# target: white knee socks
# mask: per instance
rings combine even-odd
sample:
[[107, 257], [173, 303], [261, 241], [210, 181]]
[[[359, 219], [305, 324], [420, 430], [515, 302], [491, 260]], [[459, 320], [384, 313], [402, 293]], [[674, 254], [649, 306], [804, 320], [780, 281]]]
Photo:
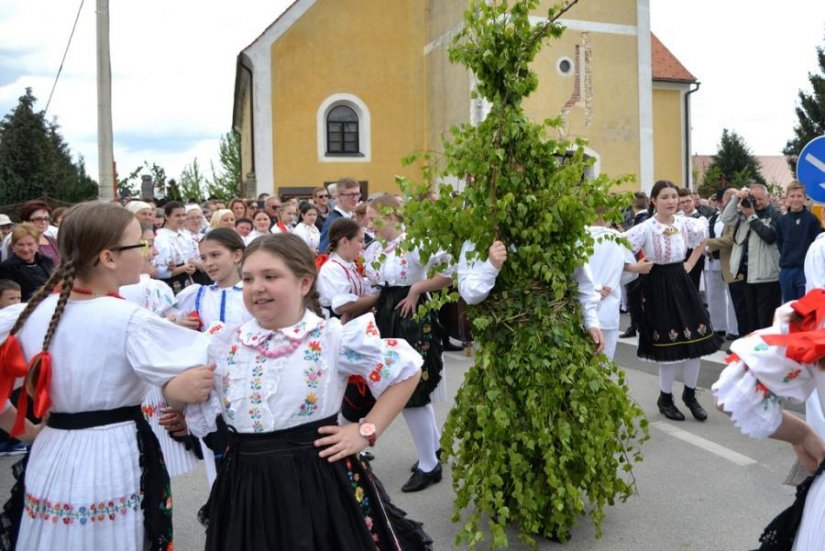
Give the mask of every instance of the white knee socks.
[[403, 409], [403, 415], [413, 439], [418, 455], [419, 465], [419, 469], [425, 472], [430, 472], [437, 466], [438, 462], [435, 453], [438, 441], [434, 414], [434, 411], [431, 406], [414, 408], [407, 408]]
[[700, 370], [700, 359], [696, 358], [679, 362], [664, 364], [659, 364], [659, 368], [660, 390], [665, 393], [671, 394], [673, 384], [676, 378], [677, 370], [681, 367], [683, 371], [683, 379], [686, 387], [695, 389], [698, 383], [698, 379]]

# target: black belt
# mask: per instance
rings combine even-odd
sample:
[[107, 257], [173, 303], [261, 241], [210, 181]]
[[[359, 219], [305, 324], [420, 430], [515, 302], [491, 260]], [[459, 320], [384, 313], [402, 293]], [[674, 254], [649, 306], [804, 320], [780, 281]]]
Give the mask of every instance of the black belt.
[[101, 410], [73, 413], [51, 413], [47, 421], [47, 426], [57, 429], [66, 430], [79, 430], [123, 422], [128, 421], [138, 421], [144, 418], [141, 409], [140, 405], [136, 405], [107, 410]]

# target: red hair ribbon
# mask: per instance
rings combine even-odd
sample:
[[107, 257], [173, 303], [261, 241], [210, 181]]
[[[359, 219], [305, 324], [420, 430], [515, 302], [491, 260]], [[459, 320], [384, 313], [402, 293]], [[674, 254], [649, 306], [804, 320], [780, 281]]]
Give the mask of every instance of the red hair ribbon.
[[[27, 366], [20, 343], [14, 335], [9, 335], [0, 347], [0, 400], [9, 400], [13, 390], [16, 379], [25, 377], [29, 369], [36, 361], [40, 360], [40, 373], [34, 394], [34, 412], [37, 417], [41, 417], [49, 410], [51, 403], [49, 392], [51, 377], [51, 355], [47, 352], [39, 352]], [[13, 436], [21, 435], [25, 430], [25, 421], [29, 397], [24, 388], [20, 393], [16, 406], [18, 411], [13, 428], [9, 433]]]

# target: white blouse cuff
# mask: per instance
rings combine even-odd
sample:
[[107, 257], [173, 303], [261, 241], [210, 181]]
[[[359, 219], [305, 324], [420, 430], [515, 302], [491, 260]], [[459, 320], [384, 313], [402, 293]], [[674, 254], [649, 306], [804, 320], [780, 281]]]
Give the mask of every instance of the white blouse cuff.
[[724, 369], [716, 383], [711, 387], [718, 404], [722, 406], [723, 410], [731, 415], [731, 419], [743, 434], [755, 438], [767, 438], [777, 431], [782, 421], [782, 409], [779, 398], [762, 384], [743, 362], [737, 361]]
[[195, 404], [188, 404], [185, 409], [185, 416], [188, 429], [190, 433], [197, 437], [203, 437], [213, 432], [217, 431], [217, 424], [216, 420], [217, 416], [221, 414], [222, 410], [219, 399], [213, 391], [206, 401]]
[[337, 314], [339, 314], [338, 308], [349, 303], [356, 302], [359, 297], [352, 293], [342, 293], [331, 298], [331, 309]]

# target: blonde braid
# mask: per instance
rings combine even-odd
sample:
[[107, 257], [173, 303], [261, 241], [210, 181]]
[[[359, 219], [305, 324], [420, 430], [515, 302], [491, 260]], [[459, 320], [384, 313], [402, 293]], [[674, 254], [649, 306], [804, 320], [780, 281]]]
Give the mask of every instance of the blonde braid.
[[[48, 349], [71, 293], [76, 275], [76, 270], [74, 262], [70, 260], [62, 265], [63, 270], [62, 279], [62, 284], [57, 304], [48, 326], [44, 339], [41, 351], [45, 353]], [[39, 358], [30, 368], [27, 373], [25, 381], [25, 388], [31, 395], [37, 383], [40, 372], [40, 362]]]

